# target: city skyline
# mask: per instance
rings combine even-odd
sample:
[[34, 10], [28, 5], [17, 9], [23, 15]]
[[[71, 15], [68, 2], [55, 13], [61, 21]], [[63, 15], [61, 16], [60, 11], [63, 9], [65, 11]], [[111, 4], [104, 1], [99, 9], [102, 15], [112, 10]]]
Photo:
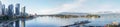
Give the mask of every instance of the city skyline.
[[[26, 8], [25, 7], [27, 6], [22, 7], [21, 8], [20, 3], [14, 4], [16, 5], [10, 4], [7, 6], [0, 1], [0, 9], [1, 11], [0, 15], [3, 16], [10, 16], [8, 17], [16, 16], [23, 16], [24, 13], [24, 17], [26, 15], [28, 15], [28, 13], [26, 13]], [[21, 10], [21, 11], [20, 12], [20, 10]]]
[[120, 5], [119, 7], [120, 3], [119, 2], [120, 0], [1, 0], [3, 4], [5, 4], [7, 6], [10, 4], [14, 4], [15, 6], [16, 3], [20, 3], [21, 5], [21, 7], [26, 6], [26, 12], [32, 14], [36, 13], [39, 14], [50, 14], [64, 12], [97, 12], [101, 11], [99, 12], [103, 11], [101, 12], [106, 11], [118, 11], [116, 12], [120, 11], [120, 7], [119, 9]]

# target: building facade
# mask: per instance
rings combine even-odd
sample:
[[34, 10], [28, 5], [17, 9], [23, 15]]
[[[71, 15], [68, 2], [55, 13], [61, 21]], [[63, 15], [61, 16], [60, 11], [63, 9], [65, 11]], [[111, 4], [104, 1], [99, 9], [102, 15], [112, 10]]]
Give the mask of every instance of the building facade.
[[2, 15], [2, 2], [0, 0], [0, 13], [1, 11], [0, 15]]
[[21, 10], [22, 14], [21, 12], [22, 17], [23, 15], [24, 17], [26, 12], [25, 11], [26, 7], [24, 6]]
[[14, 4], [12, 4], [8, 6], [8, 14], [6, 15], [11, 16], [13, 16], [14, 12], [13, 8], [14, 10], [13, 5]]
[[20, 3], [16, 4], [15, 11], [15, 15], [20, 15], [20, 4], [18, 4]]
[[2, 8], [2, 15], [5, 15], [5, 5], [3, 3]]

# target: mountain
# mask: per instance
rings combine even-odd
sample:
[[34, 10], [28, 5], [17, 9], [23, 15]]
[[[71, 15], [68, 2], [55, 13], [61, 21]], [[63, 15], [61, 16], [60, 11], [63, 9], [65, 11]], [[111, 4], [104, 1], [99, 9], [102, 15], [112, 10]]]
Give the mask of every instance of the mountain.
[[62, 12], [58, 14], [67, 15], [88, 15], [88, 13], [84, 13], [72, 12]]

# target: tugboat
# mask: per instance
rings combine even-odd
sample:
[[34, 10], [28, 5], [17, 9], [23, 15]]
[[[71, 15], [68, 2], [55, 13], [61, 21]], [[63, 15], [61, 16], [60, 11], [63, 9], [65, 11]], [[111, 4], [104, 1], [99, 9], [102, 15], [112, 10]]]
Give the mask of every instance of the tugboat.
[[[72, 27], [70, 26], [80, 27], [80, 25], [83, 25], [91, 22], [87, 20], [84, 21], [76, 22], [75, 23], [70, 25], [62, 26], [60, 27]], [[77, 25], [79, 26], [76, 26]]]

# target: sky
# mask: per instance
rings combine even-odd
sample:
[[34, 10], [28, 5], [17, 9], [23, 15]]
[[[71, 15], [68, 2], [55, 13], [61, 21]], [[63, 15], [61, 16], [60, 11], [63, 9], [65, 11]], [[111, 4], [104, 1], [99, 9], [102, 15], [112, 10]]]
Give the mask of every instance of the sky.
[[20, 3], [21, 7], [26, 6], [26, 12], [32, 14], [36, 14], [34, 13], [41, 14], [54, 14], [64, 12], [102, 12], [106, 11], [119, 12], [120, 10], [119, 6], [120, 8], [120, 1], [119, 3], [120, 0], [1, 0], [3, 5], [4, 3], [6, 5], [6, 9], [9, 4], [14, 4], [14, 5], [18, 3]]

